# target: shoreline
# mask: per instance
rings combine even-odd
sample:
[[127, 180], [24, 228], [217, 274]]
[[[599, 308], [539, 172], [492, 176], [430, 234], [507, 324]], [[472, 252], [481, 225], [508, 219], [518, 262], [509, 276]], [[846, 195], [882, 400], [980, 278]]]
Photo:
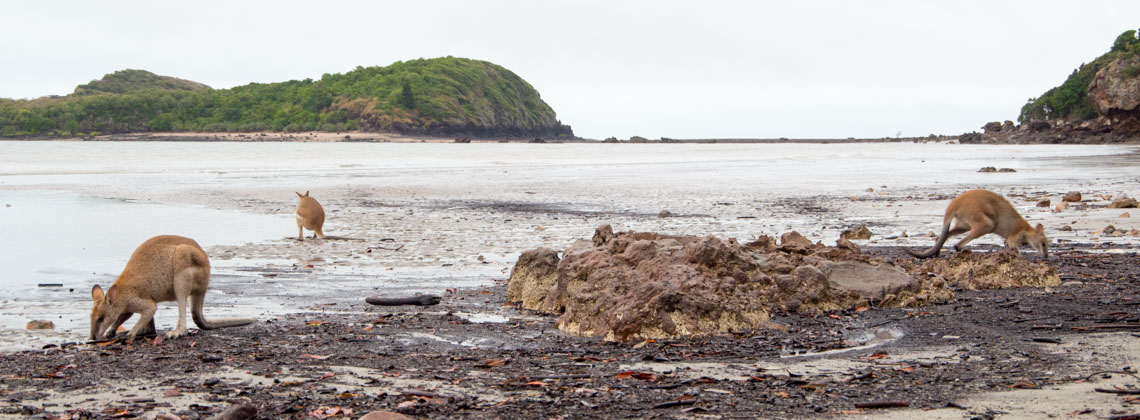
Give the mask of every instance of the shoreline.
[[608, 144], [851, 144], [896, 143], [1028, 144], [1132, 145], [1140, 143], [1140, 136], [1121, 135], [1110, 132], [1101, 134], [1057, 130], [1039, 132], [1016, 136], [1005, 133], [996, 134], [971, 132], [958, 135], [932, 135], [918, 137], [834, 138], [711, 138], [677, 139], [664, 137], [653, 140], [646, 139], [606, 140], [579, 138], [508, 137], [472, 137], [462, 134], [446, 136], [435, 136], [389, 132], [346, 131], [340, 132], [298, 132], [294, 133], [262, 131], [256, 132], [147, 132], [110, 134], [95, 136], [54, 137], [48, 136], [0, 137], [0, 141], [84, 141], [107, 142], [156, 141], [189, 142], [349, 142], [394, 143], [591, 143]]

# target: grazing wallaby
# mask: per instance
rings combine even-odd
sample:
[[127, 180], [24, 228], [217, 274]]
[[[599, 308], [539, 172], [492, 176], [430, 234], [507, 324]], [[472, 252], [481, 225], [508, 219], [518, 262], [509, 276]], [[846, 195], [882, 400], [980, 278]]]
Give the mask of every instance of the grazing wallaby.
[[203, 315], [203, 304], [210, 277], [210, 265], [206, 254], [194, 240], [180, 236], [164, 235], [148, 239], [133, 252], [121, 274], [106, 292], [96, 284], [92, 290], [93, 306], [90, 325], [90, 338], [94, 340], [114, 337], [118, 327], [137, 312], [140, 317], [126, 337], [131, 340], [141, 333], [154, 334], [154, 317], [157, 302], [177, 301], [179, 314], [177, 326], [166, 334], [169, 339], [186, 335], [186, 308], [188, 299], [193, 320], [199, 328], [205, 330], [245, 325], [256, 321], [250, 318], [236, 318], [208, 320]]
[[[1024, 244], [1031, 245], [1043, 258], [1048, 258], [1048, 239], [1045, 235], [1041, 224], [1033, 227], [1021, 217], [1013, 206], [1005, 199], [996, 193], [985, 190], [972, 190], [963, 193], [951, 201], [946, 210], [941, 233], [933, 247], [925, 252], [919, 253], [907, 250], [916, 257], [925, 258], [937, 255], [948, 238], [965, 232], [970, 232], [953, 247], [960, 252], [967, 243], [986, 234], [993, 233], [1003, 237], [1007, 248], [1020, 255], [1018, 247]], [[952, 220], [955, 224], [951, 230]]]
[[322, 229], [325, 215], [323, 208], [317, 200], [309, 196], [309, 190], [303, 195], [298, 192], [296, 193], [300, 199], [295, 213], [298, 230], [298, 240], [303, 240], [303, 229], [308, 229], [314, 232], [313, 238], [325, 238]]

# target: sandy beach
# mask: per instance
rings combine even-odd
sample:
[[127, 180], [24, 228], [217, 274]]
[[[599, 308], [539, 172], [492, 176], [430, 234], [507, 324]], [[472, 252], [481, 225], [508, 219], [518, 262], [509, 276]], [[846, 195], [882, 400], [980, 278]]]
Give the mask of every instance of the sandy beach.
[[[437, 144], [394, 138], [388, 143], [335, 143], [328, 132], [306, 143], [234, 142], [0, 142], [0, 218], [5, 218], [4, 194], [53, 194], [122, 202], [124, 206], [156, 205], [155, 218], [169, 209], [196, 209], [180, 217], [189, 225], [226, 220], [206, 247], [215, 271], [205, 309], [210, 316], [257, 316], [262, 322], [252, 332], [210, 331], [182, 341], [156, 344], [141, 354], [156, 358], [175, 350], [202, 359], [186, 342], [222, 352], [227, 337], [251, 337], [268, 345], [278, 327], [296, 334], [312, 319], [330, 323], [332, 329], [311, 348], [290, 355], [319, 354], [328, 340], [339, 340], [376, 316], [400, 318], [380, 348], [410, 348], [471, 359], [470, 364], [502, 356], [508, 349], [565, 346], [615, 350], [619, 365], [602, 368], [677, 374], [677, 367], [632, 365], [629, 346], [561, 336], [550, 328], [552, 319], [516, 310], [499, 295], [519, 252], [539, 247], [563, 249], [604, 223], [627, 230], [745, 239], [797, 230], [812, 240], [832, 244], [844, 229], [864, 223], [874, 235], [859, 244], [869, 251], [901, 256], [901, 247], [928, 248], [948, 200], [966, 189], [987, 188], [1005, 195], [1031, 224], [1042, 223], [1062, 254], [1108, 255], [1121, 265], [1139, 246], [1140, 210], [1107, 208], [1113, 198], [1140, 196], [1140, 150], [1133, 146], [993, 146], [891, 143], [824, 145]], [[84, 341], [92, 284], [106, 285], [117, 275], [113, 268], [91, 269], [56, 288], [40, 288], [35, 277], [1, 284], [7, 297], [0, 299], [0, 346], [7, 360], [44, 353], [60, 355], [59, 343]], [[1126, 332], [1064, 341], [1082, 344], [1049, 354], [1053, 378], [1137, 365], [1136, 337]], [[956, 350], [933, 344], [963, 331], [925, 331], [910, 323], [905, 336], [883, 344], [900, 360], [953, 358]], [[310, 191], [327, 209], [326, 238], [297, 240], [292, 215], [296, 192]], [[379, 310], [362, 302], [367, 295], [414, 293], [467, 296], [430, 310]], [[753, 355], [737, 352], [718, 359], [711, 369], [739, 379], [775, 362], [791, 371], [775, 346]], [[179, 233], [181, 226], [136, 227], [128, 220], [112, 228], [124, 243], [137, 243], [156, 234]], [[526, 401], [534, 394], [524, 386], [475, 397], [472, 408]], [[246, 376], [258, 370], [226, 358], [227, 369], [200, 368], [199, 374], [234, 374], [233, 383], [256, 387]], [[442, 329], [460, 315], [509, 320], [505, 323], [456, 323], [463, 332], [417, 336], [416, 328]], [[970, 404], [1009, 411], [1009, 404], [985, 395], [1011, 382], [971, 390]], [[414, 388], [447, 395], [446, 386], [433, 380], [362, 391], [367, 394]], [[451, 404], [437, 410], [429, 402], [406, 414], [434, 417], [465, 416]], [[1081, 191], [1085, 208], [1055, 209], [1067, 191]], [[812, 359], [839, 361], [847, 373], [866, 351]], [[160, 331], [173, 326], [173, 304], [163, 304], [156, 317]], [[41, 410], [59, 413], [67, 404], [95, 411], [94, 405], [59, 398]], [[806, 331], [824, 321], [789, 317], [780, 321]], [[54, 321], [55, 330], [28, 331], [23, 324], [41, 318]], [[1028, 291], [977, 294], [981, 301], [1041, 293]], [[1085, 400], [1077, 398], [1045, 412], [1053, 414], [1078, 410]], [[162, 383], [138, 384], [126, 373], [109, 383], [161, 389]], [[146, 414], [189, 409], [186, 401], [145, 409]], [[1111, 353], [1111, 361], [1076, 357], [1084, 348]], [[862, 327], [902, 314], [883, 312], [856, 321]], [[324, 364], [337, 374], [365, 378], [375, 374]], [[34, 215], [15, 222], [32, 227], [53, 221]], [[737, 385], [705, 385], [732, 394], [746, 392]], [[974, 242], [983, 250], [1000, 244], [997, 236]], [[1014, 168], [1010, 173], [979, 173], [982, 166]], [[101, 256], [102, 267], [121, 267], [128, 255], [109, 261]], [[31, 392], [16, 383], [5, 381], [6, 393]], [[218, 410], [227, 404], [210, 399], [194, 402]], [[844, 404], [815, 402], [827, 411], [842, 411]], [[335, 393], [355, 392], [352, 384], [337, 384]], [[464, 340], [491, 340], [497, 344], [467, 346]], [[720, 347], [740, 338], [720, 337], [711, 341]], [[806, 367], [807, 382], [834, 373], [813, 373]], [[81, 273], [90, 262], [79, 261], [69, 267]], [[1138, 279], [1118, 276], [1116, 280], [1134, 287]], [[403, 319], [413, 312], [435, 321]], [[741, 372], [725, 373], [732, 364], [746, 365]], [[249, 225], [252, 235], [233, 232]], [[1121, 234], [1103, 234], [1108, 224]], [[31, 259], [57, 270], [59, 264]], [[1117, 404], [1111, 396], [1097, 407]], [[366, 349], [345, 350], [345, 358]], [[516, 364], [531, 359], [515, 354]], [[700, 346], [686, 340], [678, 346]]]

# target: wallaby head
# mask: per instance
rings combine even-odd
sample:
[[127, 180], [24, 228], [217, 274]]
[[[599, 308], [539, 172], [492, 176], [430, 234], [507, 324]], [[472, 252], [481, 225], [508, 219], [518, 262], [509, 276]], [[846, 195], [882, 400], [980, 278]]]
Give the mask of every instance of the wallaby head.
[[1021, 240], [1020, 244], [1028, 244], [1044, 258], [1048, 258], [1048, 246], [1049, 240], [1045, 235], [1043, 225], [1039, 223], [1033, 230], [1026, 230], [1021, 235]]
[[107, 331], [123, 313], [123, 306], [120, 301], [119, 290], [116, 286], [112, 285], [105, 294], [103, 290], [99, 285], [95, 285], [92, 290], [93, 306], [90, 321], [90, 340], [96, 340], [104, 338], [108, 338], [114, 334], [114, 331]]

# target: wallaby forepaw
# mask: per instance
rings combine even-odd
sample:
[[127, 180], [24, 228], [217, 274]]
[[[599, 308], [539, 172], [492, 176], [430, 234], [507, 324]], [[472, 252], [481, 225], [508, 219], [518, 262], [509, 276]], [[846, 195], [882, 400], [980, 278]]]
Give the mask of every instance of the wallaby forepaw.
[[170, 331], [164, 336], [168, 339], [173, 339], [181, 337], [187, 335], [187, 330], [184, 328], [177, 328]]

